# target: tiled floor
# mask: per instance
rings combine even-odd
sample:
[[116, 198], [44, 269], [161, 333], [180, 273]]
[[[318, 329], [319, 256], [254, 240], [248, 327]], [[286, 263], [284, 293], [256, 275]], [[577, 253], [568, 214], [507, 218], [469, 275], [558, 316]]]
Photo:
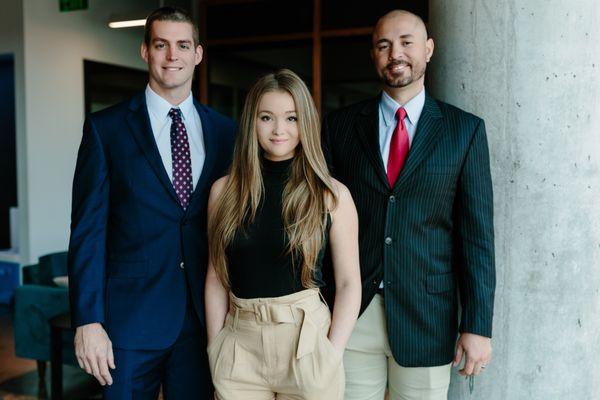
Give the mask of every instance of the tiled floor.
[[[40, 393], [36, 361], [17, 358], [14, 353], [14, 342], [12, 324], [12, 316], [8, 307], [0, 305], [0, 400], [33, 400], [49, 398], [50, 384], [50, 369], [48, 364], [46, 375], [46, 384], [47, 396], [43, 394], [43, 389]], [[84, 400], [101, 398], [99, 386], [84, 372], [75, 367], [63, 366], [63, 378], [64, 400]]]

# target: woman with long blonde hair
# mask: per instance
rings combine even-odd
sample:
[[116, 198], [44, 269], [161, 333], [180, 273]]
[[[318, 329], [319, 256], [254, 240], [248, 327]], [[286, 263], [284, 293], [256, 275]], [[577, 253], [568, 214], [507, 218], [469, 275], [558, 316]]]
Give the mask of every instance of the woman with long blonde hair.
[[[290, 70], [281, 70], [260, 78], [249, 92], [242, 115], [230, 173], [213, 184], [209, 199], [209, 263], [205, 292], [205, 299], [209, 361], [217, 398], [223, 400], [284, 399], [329, 400], [342, 399], [344, 391], [343, 351], [358, 316], [361, 297], [361, 285], [358, 258], [358, 221], [354, 204], [347, 188], [330, 177], [320, 145], [320, 121], [308, 89], [301, 79]], [[330, 247], [336, 288], [333, 315], [321, 300], [319, 288], [324, 286], [321, 268], [326, 245]]]

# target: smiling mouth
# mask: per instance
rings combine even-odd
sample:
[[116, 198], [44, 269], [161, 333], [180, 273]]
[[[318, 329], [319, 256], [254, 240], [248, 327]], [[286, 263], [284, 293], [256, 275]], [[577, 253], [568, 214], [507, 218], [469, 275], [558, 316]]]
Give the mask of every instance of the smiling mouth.
[[164, 67], [162, 68], [168, 71], [179, 71], [183, 69], [183, 67]]
[[399, 63], [396, 63], [388, 65], [387, 68], [390, 72], [396, 73], [401, 72], [411, 66], [410, 65], [410, 64], [403, 62]]
[[287, 139], [270, 139], [271, 142], [275, 144], [281, 144], [287, 142]]

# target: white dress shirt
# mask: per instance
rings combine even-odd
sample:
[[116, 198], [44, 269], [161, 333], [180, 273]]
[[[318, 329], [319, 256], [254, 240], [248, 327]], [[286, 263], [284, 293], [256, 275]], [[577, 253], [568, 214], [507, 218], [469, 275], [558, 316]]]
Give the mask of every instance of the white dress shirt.
[[191, 93], [183, 102], [176, 106], [171, 104], [155, 92], [147, 85], [145, 92], [146, 103], [150, 119], [151, 127], [164, 167], [170, 180], [173, 181], [173, 176], [172, 159], [170, 137], [170, 131], [172, 120], [168, 113], [171, 108], [180, 108], [182, 117], [188, 136], [192, 168], [192, 178], [193, 188], [195, 188], [202, 170], [205, 158], [205, 151], [204, 147], [202, 126], [200, 117], [194, 105], [193, 98]]
[[[386, 172], [388, 162], [390, 145], [393, 134], [397, 124], [396, 115], [397, 110], [402, 106], [383, 90], [379, 106], [379, 142], [382, 159]], [[425, 103], [425, 92], [424, 87], [416, 96], [411, 99], [403, 106], [406, 111], [405, 124], [409, 138], [409, 149], [412, 144], [413, 139], [416, 132], [417, 125]]]

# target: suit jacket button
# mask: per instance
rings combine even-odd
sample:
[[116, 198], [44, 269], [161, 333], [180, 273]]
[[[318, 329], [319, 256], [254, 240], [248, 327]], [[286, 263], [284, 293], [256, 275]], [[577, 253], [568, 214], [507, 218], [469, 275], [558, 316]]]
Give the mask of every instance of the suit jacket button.
[[386, 237], [385, 239], [385, 243], [386, 245], [390, 245], [392, 242], [392, 238], [390, 237]]
[[181, 269], [184, 269], [185, 265], [184, 266], [184, 262], [181, 262], [179, 266], [180, 266]]
[[389, 201], [392, 203], [394, 203], [396, 200], [395, 196], [393, 195], [392, 194], [389, 198]]

